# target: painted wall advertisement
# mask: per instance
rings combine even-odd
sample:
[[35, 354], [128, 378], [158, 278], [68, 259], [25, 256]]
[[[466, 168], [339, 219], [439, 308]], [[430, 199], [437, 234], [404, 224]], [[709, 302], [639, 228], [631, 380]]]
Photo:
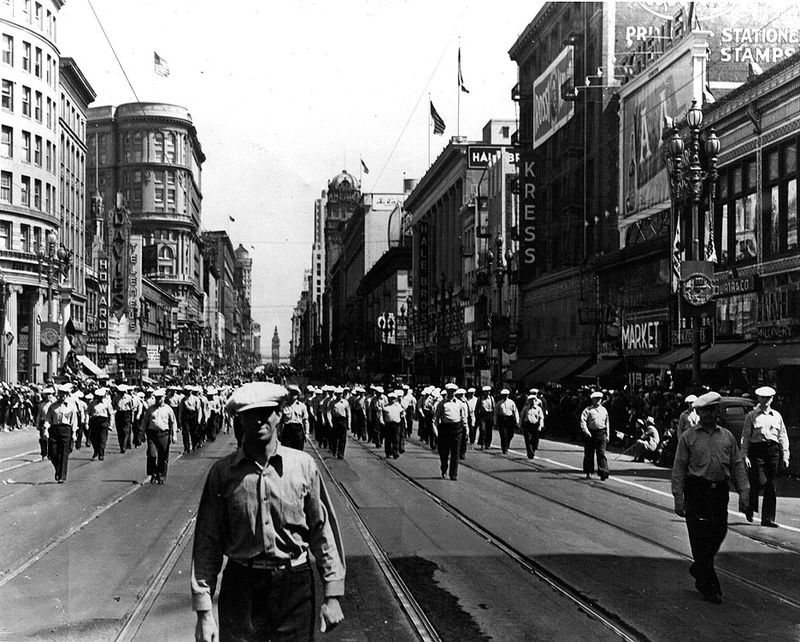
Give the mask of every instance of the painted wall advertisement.
[[664, 69], [639, 89], [621, 98], [622, 120], [622, 178], [624, 202], [623, 218], [645, 213], [651, 208], [668, 206], [670, 196], [668, 175], [662, 153], [662, 137], [666, 118], [680, 120], [692, 99], [691, 64], [691, 52], [687, 51], [675, 63]]
[[546, 141], [574, 115], [574, 101], [567, 101], [562, 98], [561, 88], [567, 83], [574, 83], [574, 49], [571, 45], [564, 49], [541, 75], [534, 80], [533, 87], [533, 145], [534, 149]]

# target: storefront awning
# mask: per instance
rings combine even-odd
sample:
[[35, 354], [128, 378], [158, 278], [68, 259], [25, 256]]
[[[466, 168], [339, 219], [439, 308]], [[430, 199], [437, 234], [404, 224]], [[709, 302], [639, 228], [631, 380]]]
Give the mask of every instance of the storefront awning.
[[644, 368], [661, 369], [673, 366], [682, 361], [691, 357], [692, 353], [692, 346], [683, 346], [671, 350], [667, 352], [653, 357], [645, 364]]
[[[723, 367], [737, 357], [750, 350], [755, 346], [755, 342], [733, 342], [731, 343], [717, 343], [713, 344], [701, 353], [701, 369], [705, 370]], [[678, 363], [677, 369], [684, 370], [692, 368], [692, 359]]]
[[776, 368], [780, 366], [796, 365], [800, 365], [800, 344], [763, 344], [757, 346], [747, 353], [740, 356], [727, 365], [728, 367], [735, 368]]
[[99, 379], [104, 378], [108, 378], [109, 376], [105, 371], [100, 368], [90, 359], [84, 355], [76, 355], [77, 360], [81, 363], [82, 367], [90, 374], [95, 377]]
[[620, 359], [604, 359], [598, 361], [587, 369], [586, 370], [575, 375], [577, 378], [594, 379], [608, 374], [614, 370], [623, 361]]
[[555, 356], [549, 359], [540, 367], [532, 371], [525, 377], [526, 381], [534, 383], [557, 383], [573, 374], [584, 366], [591, 358], [589, 355], [572, 355], [570, 356]]
[[532, 358], [518, 359], [511, 363], [512, 376], [514, 381], [521, 381], [531, 372], [545, 363], [549, 357], [536, 357]]

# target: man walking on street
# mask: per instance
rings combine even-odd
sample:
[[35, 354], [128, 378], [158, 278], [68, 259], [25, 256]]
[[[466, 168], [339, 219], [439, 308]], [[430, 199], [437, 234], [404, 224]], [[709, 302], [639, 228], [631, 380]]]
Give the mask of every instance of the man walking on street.
[[309, 432], [309, 424], [308, 411], [305, 405], [300, 399], [300, 388], [296, 385], [288, 385], [289, 396], [289, 400], [282, 409], [281, 414], [281, 425], [279, 428], [279, 439], [283, 445], [292, 448], [299, 450], [303, 450], [305, 444], [306, 436]]
[[330, 449], [333, 455], [340, 459], [343, 459], [347, 440], [347, 435], [351, 428], [352, 419], [350, 403], [343, 395], [344, 391], [342, 387], [337, 387], [334, 391], [335, 399], [330, 408], [332, 426], [329, 439]]
[[478, 425], [478, 439], [481, 449], [490, 449], [493, 436], [495, 405], [494, 399], [491, 395], [491, 387], [487, 385], [482, 387], [481, 396], [476, 405], [476, 421]]
[[87, 407], [87, 412], [89, 424], [89, 437], [92, 445], [93, 451], [92, 459], [104, 460], [105, 450], [109, 431], [113, 429], [114, 414], [113, 407], [106, 388], [98, 388], [94, 393], [94, 395]]
[[44, 419], [44, 425], [48, 432], [48, 450], [51, 462], [55, 470], [55, 482], [64, 483], [67, 479], [68, 463], [73, 437], [78, 427], [78, 411], [69, 396], [72, 390], [72, 384], [67, 384], [57, 386], [57, 399], [49, 406]]
[[[280, 445], [276, 435], [280, 417], [279, 406], [287, 391], [281, 386], [265, 382], [252, 382], [239, 387], [228, 400], [227, 411], [237, 416], [242, 432], [242, 446], [235, 452], [217, 461], [208, 474], [200, 502], [195, 530], [191, 576], [192, 606], [197, 615], [195, 638], [198, 642], [259, 641], [275, 639], [310, 640], [314, 638], [314, 576], [309, 561], [309, 552], [317, 564], [324, 593], [319, 619], [322, 633], [333, 628], [344, 619], [338, 600], [344, 593], [345, 561], [335, 514], [317, 467], [310, 454]], [[214, 620], [212, 602], [223, 558], [227, 558], [219, 599], [219, 628]]]
[[753, 522], [753, 513], [757, 511], [763, 476], [763, 502], [761, 508], [761, 526], [777, 528], [776, 518], [776, 497], [775, 480], [781, 466], [788, 466], [790, 453], [788, 434], [781, 414], [771, 407], [773, 398], [776, 392], [772, 387], [764, 386], [754, 390], [759, 404], [746, 415], [742, 433], [742, 449], [745, 465], [748, 470], [750, 488], [749, 505], [746, 515], [748, 521]]
[[500, 399], [495, 408], [495, 423], [497, 427], [501, 444], [501, 450], [503, 454], [507, 453], [511, 441], [520, 422], [519, 411], [514, 401], [509, 397], [510, 392], [507, 388], [503, 388], [500, 393]]
[[400, 400], [402, 393], [399, 391], [391, 391], [388, 396], [388, 403], [381, 408], [379, 415], [379, 422], [384, 435], [385, 447], [385, 457], [397, 459], [400, 453], [400, 445], [403, 431], [405, 430], [403, 419], [404, 411]]
[[167, 476], [170, 444], [177, 440], [177, 422], [173, 410], [165, 401], [166, 392], [162, 387], [152, 392], [155, 399], [153, 404], [146, 409], [141, 422], [147, 445], [146, 456], [146, 474], [151, 476], [151, 484], [163, 484]]
[[706, 601], [720, 604], [722, 593], [714, 565], [714, 559], [727, 533], [727, 509], [729, 498], [729, 481], [732, 481], [739, 496], [739, 510], [748, 513], [749, 486], [744, 464], [734, 436], [726, 429], [719, 426], [717, 422], [721, 396], [715, 392], [709, 392], [697, 398], [693, 405], [699, 416], [699, 426], [683, 433], [679, 442], [672, 471], [671, 482], [676, 514], [685, 517], [694, 561], [689, 570], [696, 581], [695, 586]]
[[538, 448], [540, 433], [543, 427], [544, 417], [540, 402], [536, 394], [532, 392], [528, 396], [521, 413], [521, 426], [526, 447], [527, 459], [533, 459]]
[[590, 394], [591, 404], [582, 411], [580, 419], [580, 427], [584, 437], [584, 448], [583, 471], [588, 480], [595, 469], [594, 465], [595, 455], [597, 460], [597, 471], [602, 482], [609, 477], [609, 472], [606, 454], [606, 448], [610, 435], [610, 425], [608, 413], [602, 404], [603, 392], [595, 391]]
[[129, 391], [129, 386], [125, 384], [119, 384], [118, 389], [120, 394], [116, 402], [116, 410], [115, 421], [120, 451], [122, 453], [131, 448], [131, 431], [134, 403]]
[[449, 383], [445, 385], [446, 396], [437, 407], [434, 417], [434, 425], [438, 434], [438, 451], [440, 458], [441, 474], [443, 479], [449, 472], [450, 480], [457, 480], [461, 436], [467, 425], [466, 406], [454, 396], [458, 386], [453, 383]]

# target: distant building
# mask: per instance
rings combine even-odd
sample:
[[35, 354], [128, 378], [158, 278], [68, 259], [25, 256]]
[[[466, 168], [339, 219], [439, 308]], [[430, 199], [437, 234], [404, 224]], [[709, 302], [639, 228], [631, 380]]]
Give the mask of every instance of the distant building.
[[275, 326], [272, 341], [272, 364], [277, 367], [280, 363], [280, 338], [279, 338], [277, 326]]

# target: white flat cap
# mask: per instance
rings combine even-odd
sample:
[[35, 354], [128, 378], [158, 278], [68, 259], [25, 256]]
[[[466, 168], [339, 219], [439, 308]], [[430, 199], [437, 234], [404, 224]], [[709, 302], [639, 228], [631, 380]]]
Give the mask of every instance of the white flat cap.
[[711, 391], [699, 396], [693, 403], [693, 408], [701, 408], [710, 406], [715, 404], [719, 404], [721, 397], [719, 393]]
[[775, 389], [769, 386], [763, 386], [758, 388], [754, 391], [756, 396], [763, 397], [770, 397], [775, 395], [776, 393]]
[[599, 391], [595, 391], [590, 394], [590, 398], [594, 399], [597, 398], [603, 398], [603, 393]]
[[269, 382], [254, 381], [246, 383], [235, 390], [232, 394], [226, 405], [227, 411], [231, 414], [235, 414], [255, 408], [270, 407], [275, 407], [279, 405], [287, 394], [287, 390], [283, 386]]
[[685, 401], [685, 402], [689, 404], [693, 404], [697, 399], [696, 395], [691, 394], [686, 396]]

